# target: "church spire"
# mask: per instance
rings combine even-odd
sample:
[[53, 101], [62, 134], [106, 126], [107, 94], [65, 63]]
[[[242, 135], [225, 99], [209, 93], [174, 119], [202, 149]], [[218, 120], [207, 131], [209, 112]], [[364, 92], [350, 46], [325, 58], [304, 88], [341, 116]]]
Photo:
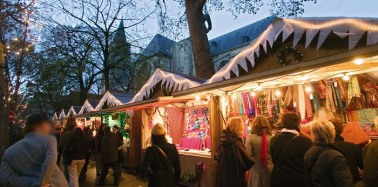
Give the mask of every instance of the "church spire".
[[123, 20], [121, 20], [119, 25], [115, 33], [112, 43], [116, 45], [123, 45], [127, 43], [125, 29]]

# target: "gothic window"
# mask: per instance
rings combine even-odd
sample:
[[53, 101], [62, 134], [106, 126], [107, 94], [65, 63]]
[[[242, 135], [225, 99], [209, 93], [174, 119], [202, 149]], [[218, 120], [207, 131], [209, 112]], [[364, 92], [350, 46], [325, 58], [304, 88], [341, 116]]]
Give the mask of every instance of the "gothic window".
[[229, 62], [225, 60], [223, 61], [219, 64], [218, 69], [219, 70], [223, 67]]

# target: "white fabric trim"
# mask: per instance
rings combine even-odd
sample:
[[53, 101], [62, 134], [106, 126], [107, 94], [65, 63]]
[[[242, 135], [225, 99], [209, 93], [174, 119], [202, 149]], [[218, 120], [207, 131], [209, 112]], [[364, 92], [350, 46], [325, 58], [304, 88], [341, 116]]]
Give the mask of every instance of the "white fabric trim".
[[296, 130], [292, 130], [284, 128], [280, 131], [282, 132], [280, 133], [285, 132], [294, 134], [299, 135], [299, 132]]

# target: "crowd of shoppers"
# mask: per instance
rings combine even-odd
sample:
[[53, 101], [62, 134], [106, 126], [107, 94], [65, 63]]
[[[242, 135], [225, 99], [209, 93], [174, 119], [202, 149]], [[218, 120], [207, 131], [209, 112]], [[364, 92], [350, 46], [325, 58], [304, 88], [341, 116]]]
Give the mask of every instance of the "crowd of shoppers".
[[[272, 134], [271, 126], [265, 116], [256, 116], [251, 123], [251, 132], [244, 142], [243, 137], [244, 131], [244, 121], [238, 117], [233, 117], [227, 120], [226, 126], [222, 133], [220, 143], [215, 156], [216, 166], [216, 187], [223, 187], [319, 187], [353, 187], [357, 186], [372, 187], [378, 187], [378, 141], [374, 141], [364, 147], [345, 141], [342, 136], [343, 126], [341, 121], [330, 117], [326, 109], [321, 109], [315, 120], [306, 125], [311, 130], [311, 139], [301, 135], [300, 130], [300, 117], [295, 112], [288, 112], [282, 115], [280, 121], [281, 131], [275, 135]], [[58, 130], [54, 131], [52, 123], [46, 115], [39, 114], [28, 116], [24, 129], [25, 137], [7, 149], [1, 161], [0, 170], [0, 183], [8, 186], [73, 187], [79, 187], [79, 180], [84, 178], [90, 158], [92, 152], [96, 157], [96, 167], [99, 178], [98, 185], [104, 185], [109, 169], [113, 168], [114, 180], [113, 185], [118, 186], [120, 181], [123, 137], [118, 126], [113, 127], [113, 133], [108, 125], [102, 124], [98, 127], [95, 138], [88, 127], [83, 129], [76, 127], [75, 119], [69, 119], [63, 134]], [[166, 141], [166, 131], [163, 125], [157, 123], [151, 130], [152, 146], [148, 147], [142, 164], [141, 171], [142, 176], [149, 178], [148, 187], [174, 187], [179, 186], [181, 170], [178, 152], [175, 146]], [[63, 158], [65, 176], [58, 167], [60, 154]]]

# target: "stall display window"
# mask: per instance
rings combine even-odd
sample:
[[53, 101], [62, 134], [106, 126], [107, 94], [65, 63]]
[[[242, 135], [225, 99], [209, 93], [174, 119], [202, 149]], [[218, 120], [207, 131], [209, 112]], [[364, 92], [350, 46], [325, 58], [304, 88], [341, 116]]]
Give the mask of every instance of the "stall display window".
[[190, 107], [186, 109], [185, 118], [185, 127], [184, 131], [183, 136], [180, 141], [180, 147], [184, 149], [193, 149], [200, 150], [208, 148], [211, 148], [210, 137], [210, 127], [208, 117], [208, 112], [209, 112], [207, 107]]

